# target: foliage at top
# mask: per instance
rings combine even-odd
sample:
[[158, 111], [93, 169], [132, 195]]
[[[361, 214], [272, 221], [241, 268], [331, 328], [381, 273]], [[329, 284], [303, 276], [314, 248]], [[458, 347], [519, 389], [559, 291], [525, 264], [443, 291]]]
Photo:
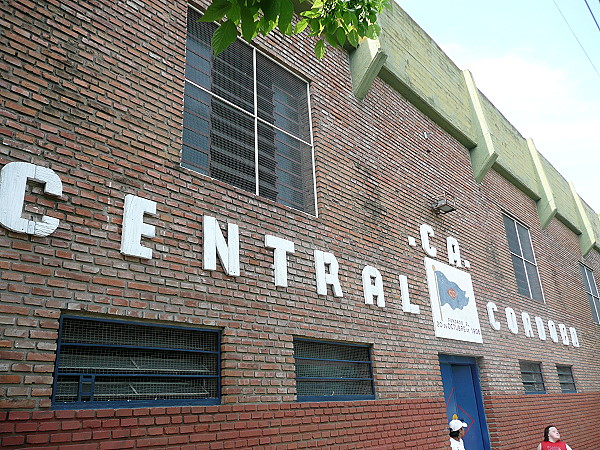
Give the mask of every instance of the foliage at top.
[[380, 32], [380, 26], [376, 23], [378, 14], [389, 4], [389, 0], [315, 0], [309, 9], [300, 13], [302, 19], [293, 27], [294, 6], [291, 0], [214, 0], [200, 20], [204, 22], [219, 22], [220, 26], [213, 35], [212, 47], [216, 56], [234, 42], [239, 33], [248, 42], [254, 39], [258, 34], [267, 35], [277, 27], [282, 34], [289, 35], [300, 33], [309, 28], [309, 36], [320, 37], [314, 48], [315, 54], [319, 60], [325, 55], [325, 39], [331, 46], [340, 47], [348, 43], [356, 47], [362, 38], [376, 39]]

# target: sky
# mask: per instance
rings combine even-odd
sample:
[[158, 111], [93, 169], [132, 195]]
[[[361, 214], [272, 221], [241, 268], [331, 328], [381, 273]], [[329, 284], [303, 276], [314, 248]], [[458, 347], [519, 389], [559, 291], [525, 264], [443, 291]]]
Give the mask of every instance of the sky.
[[600, 24], [600, 0], [570, 0], [506, 0], [502, 1], [470, 0], [395, 0], [433, 39], [460, 69], [470, 69], [477, 86], [524, 137], [533, 139], [537, 149], [568, 181], [574, 183], [577, 193], [600, 215], [600, 31], [593, 18]]

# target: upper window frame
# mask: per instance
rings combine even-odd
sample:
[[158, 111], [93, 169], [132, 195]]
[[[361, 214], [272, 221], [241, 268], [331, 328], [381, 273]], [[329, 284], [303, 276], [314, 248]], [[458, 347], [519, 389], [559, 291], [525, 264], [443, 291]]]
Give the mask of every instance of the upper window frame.
[[580, 267], [584, 284], [584, 288], [589, 302], [593, 322], [600, 325], [600, 295], [599, 295], [592, 269], [581, 262]]
[[[517, 219], [504, 211], [502, 217], [511, 260], [515, 257], [520, 259], [523, 263], [525, 279], [527, 286], [527, 293], [522, 292], [522, 286], [519, 284], [524, 280], [519, 280], [514, 260], [512, 261], [513, 265], [513, 271], [518, 293], [531, 299], [545, 303], [545, 298], [543, 288], [539, 271], [539, 267], [533, 246], [533, 242], [531, 236], [530, 228]], [[540, 298], [537, 298], [532, 287], [532, 281], [529, 274], [526, 269], [527, 264], [535, 267], [535, 274], [539, 288]], [[514, 234], [516, 238], [516, 242], [511, 242], [511, 240], [507, 226], [507, 220], [512, 222], [514, 229]], [[522, 237], [519, 233], [519, 229], [527, 232], [527, 239], [524, 243]], [[518, 246], [519, 253], [513, 252], [513, 243]], [[531, 259], [526, 256], [529, 253], [531, 254]]]
[[[310, 81], [286, 67], [256, 47], [238, 37], [235, 45], [244, 46], [252, 55], [252, 68], [246, 68], [244, 80], [252, 82], [244, 87], [238, 86], [245, 97], [225, 99], [223, 87], [213, 83], [213, 77], [220, 73], [213, 71], [216, 60], [211, 50], [210, 59], [204, 61], [210, 66], [204, 71], [210, 84], [203, 86], [194, 81], [188, 71], [189, 57], [186, 57], [185, 87], [183, 116], [184, 120], [181, 167], [197, 172], [268, 200], [314, 216], [318, 216], [315, 159], [310, 92]], [[283, 109], [278, 114], [273, 106], [273, 117], [262, 117], [271, 109], [264, 109], [266, 104], [263, 96], [265, 81], [278, 79], [256, 69], [260, 58], [260, 63], [282, 68], [281, 76], [296, 80], [306, 86], [306, 93], [301, 95], [302, 101], [298, 110], [298, 122], [291, 121], [284, 110], [291, 111], [289, 104], [280, 100], [287, 96], [295, 102], [295, 98], [276, 88], [278, 82], [273, 81], [272, 101], [274, 105], [280, 104]], [[234, 124], [230, 130], [244, 130], [247, 135], [243, 142], [234, 140], [242, 153], [228, 153], [226, 147], [213, 147], [212, 140], [213, 121], [222, 117], [215, 113], [214, 103], [220, 105], [218, 109], [228, 110], [247, 125]], [[211, 102], [205, 105], [208, 111], [204, 117], [187, 111], [186, 102], [188, 97], [193, 98], [192, 94], [188, 94], [188, 88], [202, 91]], [[194, 141], [186, 138], [186, 134], [197, 133], [203, 134], [199, 128], [186, 127], [186, 114], [190, 116], [188, 123], [194, 122], [194, 116], [202, 122], [206, 120], [208, 135], [201, 137], [207, 141], [200, 146], [189, 143]], [[214, 151], [231, 160], [231, 164], [211, 158]], [[203, 12], [190, 5], [187, 13], [202, 16]], [[188, 28], [186, 50], [190, 54], [189, 40], [193, 34]], [[205, 161], [194, 164], [193, 159], [195, 154]], [[268, 137], [272, 132], [275, 136], [271, 145]], [[253, 130], [248, 126], [250, 121], [254, 123]], [[292, 128], [288, 130], [285, 124], [291, 124]], [[250, 92], [246, 88], [252, 88], [251, 101]], [[254, 173], [250, 182], [251, 169]], [[228, 64], [220, 59], [220, 64]], [[219, 79], [227, 79], [222, 74]], [[250, 156], [253, 147], [254, 157]], [[300, 125], [296, 130], [294, 123]], [[246, 140], [252, 138], [253, 144]], [[260, 147], [267, 143], [266, 149]]]

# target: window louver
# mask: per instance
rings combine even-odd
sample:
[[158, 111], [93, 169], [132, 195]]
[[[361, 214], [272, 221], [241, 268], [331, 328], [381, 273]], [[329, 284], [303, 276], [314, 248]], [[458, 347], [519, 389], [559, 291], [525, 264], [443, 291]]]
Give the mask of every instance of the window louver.
[[238, 41], [214, 58], [210, 44], [216, 25], [198, 22], [200, 14], [191, 9], [188, 18], [188, 27], [182, 166], [210, 176], [247, 191], [305, 212], [314, 213], [314, 184], [307, 84], [245, 43]]

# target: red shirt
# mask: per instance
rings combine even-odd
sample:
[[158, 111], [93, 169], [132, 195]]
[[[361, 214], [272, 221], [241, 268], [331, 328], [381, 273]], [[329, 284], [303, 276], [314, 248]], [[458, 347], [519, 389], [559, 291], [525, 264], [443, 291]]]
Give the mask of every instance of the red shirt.
[[544, 450], [566, 450], [567, 448], [565, 442], [561, 441], [556, 442], [554, 443], [547, 441], [545, 441], [541, 443], [541, 449]]

